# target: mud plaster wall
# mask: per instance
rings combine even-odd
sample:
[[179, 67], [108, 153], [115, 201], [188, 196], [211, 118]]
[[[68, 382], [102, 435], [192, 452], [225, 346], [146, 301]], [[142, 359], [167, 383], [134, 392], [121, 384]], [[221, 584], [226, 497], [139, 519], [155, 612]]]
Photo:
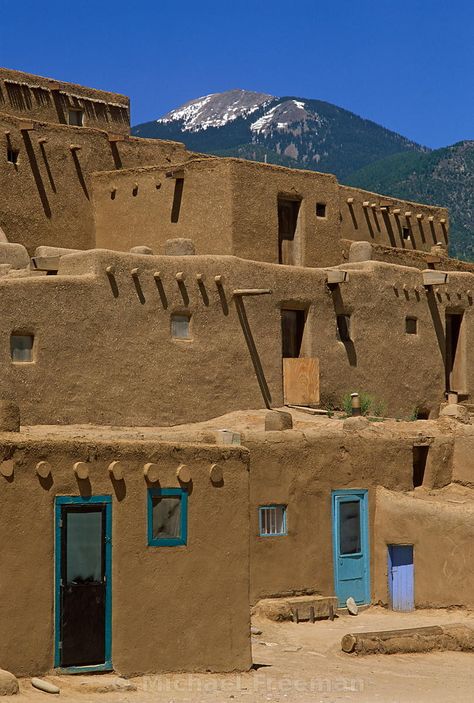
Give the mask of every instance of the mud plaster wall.
[[[34, 131], [20, 131], [21, 121], [0, 113], [0, 224], [10, 242], [18, 242], [26, 246], [31, 255], [37, 246], [46, 245], [85, 249], [95, 247], [95, 238], [90, 175], [94, 171], [115, 169], [153, 163], [167, 163], [184, 153], [184, 145], [172, 142], [132, 139], [110, 143], [106, 132], [78, 127], [56, 126], [36, 123]], [[7, 161], [7, 149], [18, 150], [18, 163], [14, 164]], [[108, 225], [113, 232], [113, 222]]]
[[[301, 199], [297, 231], [294, 244], [296, 260], [303, 266], [314, 267], [336, 265], [341, 259], [339, 239], [338, 185], [335, 176], [269, 166], [248, 162], [232, 160], [234, 226], [234, 253], [240, 257], [278, 263], [278, 196]], [[316, 206], [318, 202], [326, 205], [326, 217], [316, 217]]]
[[119, 134], [128, 134], [130, 130], [130, 102], [128, 97], [119, 94], [103, 91], [11, 70], [0, 68], [0, 112], [26, 119], [31, 119], [54, 123], [69, 124], [69, 109], [79, 109], [83, 111], [83, 124], [87, 127], [95, 127]]
[[[256, 433], [245, 433], [243, 440], [250, 451], [250, 527], [251, 603], [263, 597], [309, 592], [334, 596], [331, 491], [348, 488], [369, 490], [369, 532], [371, 563], [371, 589], [373, 600], [386, 600], [386, 537], [390, 534], [394, 542], [400, 539], [419, 544], [425, 554], [420, 563], [420, 604], [447, 605], [458, 603], [472, 603], [472, 578], [461, 594], [455, 592], [453, 579], [441, 577], [432, 587], [433, 569], [430, 560], [431, 550], [439, 548], [437, 559], [461, 579], [462, 570], [457, 566], [453, 546], [459, 533], [462, 545], [472, 538], [472, 530], [464, 512], [456, 517], [457, 505], [448, 509], [440, 508], [441, 515], [447, 515], [446, 528], [456, 525], [457, 534], [445, 535], [440, 544], [438, 537], [436, 505], [427, 506], [426, 502], [404, 495], [413, 489], [413, 445], [418, 443], [424, 431], [432, 435], [423, 487], [431, 490], [440, 488], [451, 481], [454, 438], [434, 434], [432, 423], [418, 422], [403, 425], [404, 429], [400, 434], [388, 432], [374, 425], [360, 435], [327, 429], [325, 433], [315, 430]], [[260, 505], [287, 504], [287, 536], [259, 537], [258, 510]], [[394, 501], [387, 504], [384, 498], [390, 491]], [[474, 568], [469, 566], [466, 574], [473, 575]], [[377, 492], [377, 485], [389, 490]], [[403, 506], [399, 519], [398, 507]]]
[[[408, 251], [419, 250], [430, 251], [431, 247], [439, 242], [448, 245], [449, 229], [448, 210], [444, 208], [419, 204], [345, 186], [339, 186], [339, 205], [341, 216], [341, 238], [369, 241], [373, 243], [394, 247], [399, 247]], [[404, 227], [408, 232], [410, 239], [405, 239], [403, 235]], [[393, 209], [401, 209], [399, 214], [394, 214]], [[354, 202], [348, 203], [347, 198], [353, 198]], [[363, 206], [364, 201], [371, 204], [367, 207]], [[387, 210], [381, 210], [381, 206], [388, 206]], [[416, 215], [423, 215], [422, 219], [418, 219]], [[434, 221], [428, 220], [431, 215]], [[440, 223], [443, 218], [446, 223]], [[406, 217], [407, 212], [412, 214]], [[372, 208], [373, 203], [376, 207]]]
[[385, 603], [388, 599], [388, 583], [387, 544], [414, 544], [415, 607], [444, 607], [456, 605], [472, 608], [474, 604], [474, 503], [471, 498], [464, 503], [460, 501], [442, 502], [430, 497], [425, 499], [398, 494], [380, 487], [377, 492], [375, 530], [377, 537], [375, 560], [376, 575], [374, 599]]
[[[328, 174], [282, 168], [233, 159], [200, 158], [196, 156], [181, 165], [174, 165], [171, 170], [184, 176], [179, 212], [175, 208], [175, 180], [165, 177], [169, 169], [138, 169], [122, 173], [119, 178], [113, 173], [99, 173], [93, 178], [93, 194], [98, 246], [125, 250], [132, 244], [147, 244], [157, 251], [161, 250], [167, 238], [185, 236], [194, 240], [198, 253], [233, 254], [242, 258], [278, 264], [278, 197], [300, 200], [297, 230], [292, 246], [295, 264], [310, 267], [331, 266], [340, 263], [344, 249], [340, 236], [396, 246], [429, 250], [437, 240], [447, 241], [447, 231], [438, 220], [447, 215], [445, 210], [423, 206], [414, 209], [413, 204], [387, 199], [382, 196], [339, 186], [335, 177]], [[369, 208], [366, 214], [361, 202], [367, 198], [400, 206], [404, 213], [409, 207], [413, 209], [412, 229], [417, 228], [423, 235], [420, 245], [413, 233], [409, 243], [397, 236], [388, 236], [387, 223], [394, 215], [386, 216]], [[348, 220], [346, 195], [349, 191], [355, 199], [351, 216]], [[326, 205], [325, 217], [317, 217], [316, 203]], [[399, 235], [403, 230], [398, 217], [398, 226], [392, 223], [391, 228]], [[434, 213], [437, 219], [431, 224], [427, 218]], [[415, 215], [423, 212], [424, 221], [418, 221]], [[362, 213], [370, 217], [371, 229]], [[424, 231], [429, 228], [430, 238]]]
[[[15, 462], [14, 477], [8, 480], [0, 475], [0, 512], [2, 524], [2, 548], [0, 556], [0, 617], [2, 624], [0, 655], [2, 666], [18, 675], [42, 674], [53, 667], [54, 608], [54, 498], [58, 495], [112, 495], [112, 658], [114, 668], [121, 674], [184, 670], [190, 671], [247, 669], [251, 665], [249, 627], [248, 468], [246, 450], [230, 450], [167, 446], [154, 443], [100, 442], [8, 441], [4, 435], [0, 447], [3, 456], [12, 457]], [[188, 544], [181, 547], [147, 547], [147, 485], [143, 473], [143, 464], [150, 461], [159, 464], [160, 487], [180, 487], [175, 472], [181, 462], [188, 466], [192, 476], [188, 502]], [[89, 463], [90, 481], [77, 481], [72, 467], [77, 460]], [[124, 481], [112, 481], [106, 468], [114, 459], [123, 462]], [[223, 485], [214, 487], [209, 478], [209, 467], [217, 461], [224, 473]], [[46, 459], [52, 466], [51, 479], [39, 479], [35, 472], [36, 462]]]
[[208, 159], [203, 162], [199, 160], [190, 162], [186, 167], [181, 196], [176, 179], [165, 175], [171, 171], [179, 172], [179, 167], [135, 169], [121, 172], [95, 174], [92, 179], [96, 234], [96, 246], [126, 251], [137, 245], [148, 245], [157, 253], [162, 253], [166, 239], [181, 237], [193, 239], [198, 254], [232, 254], [232, 196], [229, 164], [223, 160]]
[[[473, 344], [472, 299], [464, 293], [467, 286], [473, 287], [471, 274], [453, 274], [448, 288], [439, 294], [414, 291], [421, 278], [417, 270], [374, 263], [360, 269], [350, 268], [350, 281], [332, 293], [326, 285], [324, 271], [249, 262], [231, 257], [154, 257], [100, 251], [63, 256], [58, 276], [1, 279], [3, 339], [0, 354], [4, 397], [20, 404], [23, 424], [91, 422], [118, 425], [166, 425], [203, 420], [239, 409], [264, 407], [263, 392], [273, 407], [282, 406], [281, 306], [307, 308], [307, 319], [301, 355], [319, 357], [322, 403], [340, 404], [344, 393], [355, 390], [372, 393], [389, 415], [410, 416], [417, 407], [436, 414], [445, 390], [443, 356], [445, 308], [454, 304], [465, 311], [465, 391], [472, 389], [474, 371], [468, 357]], [[34, 363], [14, 364], [10, 358], [9, 336], [13, 331], [35, 334]], [[178, 340], [171, 338], [171, 314], [190, 314], [190, 339]], [[340, 313], [351, 314], [352, 342], [341, 343], [336, 339], [336, 315]], [[246, 298], [237, 306], [232, 296], [235, 288], [270, 288], [273, 294]], [[412, 314], [418, 318], [418, 335], [405, 334], [405, 317]], [[115, 275], [107, 276], [106, 266], [115, 266]], [[186, 275], [182, 284], [175, 279], [178, 271]], [[223, 285], [216, 285], [215, 275], [223, 275]], [[197, 274], [203, 274], [204, 282], [198, 282]]]

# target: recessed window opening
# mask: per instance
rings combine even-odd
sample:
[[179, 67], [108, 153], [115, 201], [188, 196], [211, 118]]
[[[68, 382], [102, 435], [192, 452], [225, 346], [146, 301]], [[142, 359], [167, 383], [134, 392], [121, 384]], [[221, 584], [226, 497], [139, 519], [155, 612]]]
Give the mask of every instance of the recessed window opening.
[[336, 316], [337, 327], [336, 328], [336, 336], [338, 341], [345, 342], [351, 341], [351, 316], [348, 314], [340, 314]]
[[405, 330], [406, 334], [410, 334], [415, 335], [418, 333], [418, 322], [417, 318], [413, 317], [406, 317], [405, 322]]
[[18, 163], [19, 154], [19, 150], [14, 149], [8, 146], [7, 151], [7, 160], [9, 163], [16, 164]]
[[84, 124], [83, 120], [84, 116], [84, 111], [81, 109], [69, 109], [68, 114], [68, 124], [72, 126], [83, 126]]
[[306, 317], [306, 310], [302, 309], [281, 309], [282, 340], [282, 358], [297, 358], [300, 356], [304, 332]]
[[326, 216], [326, 204], [324, 203], [320, 202], [316, 203], [316, 216], [319, 218], [325, 218]]
[[29, 363], [33, 362], [33, 354], [34, 336], [30, 334], [15, 333], [11, 333], [10, 342], [11, 361], [15, 363]]
[[296, 252], [294, 248], [295, 242], [295, 236], [297, 232], [298, 218], [300, 210], [301, 200], [278, 197], [278, 230], [279, 252], [279, 263], [290, 265], [297, 263], [296, 258]]
[[190, 316], [185, 314], [173, 314], [171, 317], [171, 336], [176, 339], [191, 339], [190, 330]]
[[424, 446], [413, 446], [413, 487], [415, 488], [423, 485], [424, 478], [429, 448], [428, 445]]
[[411, 238], [411, 229], [408, 227], [402, 227], [402, 238], [405, 240], [410, 240]]
[[286, 507], [285, 505], [269, 505], [267, 506], [260, 506], [259, 511], [259, 528], [260, 536], [282, 536], [287, 534]]
[[179, 488], [153, 488], [148, 490], [148, 546], [174, 546], [187, 545], [187, 503], [188, 495], [186, 490]]

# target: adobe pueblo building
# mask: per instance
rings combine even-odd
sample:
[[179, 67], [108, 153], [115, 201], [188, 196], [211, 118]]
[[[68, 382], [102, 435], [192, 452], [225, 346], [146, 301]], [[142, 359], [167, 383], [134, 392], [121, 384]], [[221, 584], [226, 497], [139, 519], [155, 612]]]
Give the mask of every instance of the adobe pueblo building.
[[[396, 609], [457, 604], [474, 608], [474, 429], [471, 425], [474, 266], [448, 258], [448, 211], [342, 186], [334, 176], [192, 153], [179, 143], [134, 138], [129, 135], [129, 101], [125, 97], [0, 68], [0, 295], [2, 388], [0, 402], [0, 622], [0, 666], [21, 675], [58, 671], [116, 670], [124, 675], [164, 671], [226, 671], [250, 668], [250, 607], [260, 600], [285, 596], [330, 608], [352, 596], [358, 604], [382, 602]], [[353, 392], [368, 394], [379, 421], [342, 417], [343, 397]]]

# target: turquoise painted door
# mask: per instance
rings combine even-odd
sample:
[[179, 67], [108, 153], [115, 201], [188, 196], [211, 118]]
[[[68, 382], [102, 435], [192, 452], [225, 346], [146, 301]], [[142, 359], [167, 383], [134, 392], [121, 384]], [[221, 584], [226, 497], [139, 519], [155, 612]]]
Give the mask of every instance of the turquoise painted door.
[[368, 494], [366, 490], [341, 490], [333, 492], [332, 499], [334, 573], [335, 591], [340, 606], [344, 606], [348, 598], [352, 596], [357, 604], [365, 604], [370, 602], [370, 575], [368, 525]]

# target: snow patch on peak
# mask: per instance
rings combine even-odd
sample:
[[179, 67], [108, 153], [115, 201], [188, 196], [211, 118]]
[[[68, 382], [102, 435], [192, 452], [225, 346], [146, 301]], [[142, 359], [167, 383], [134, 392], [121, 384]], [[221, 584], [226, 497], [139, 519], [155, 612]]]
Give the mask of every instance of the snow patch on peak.
[[324, 124], [325, 120], [317, 113], [307, 108], [305, 102], [294, 99], [290, 99], [279, 103], [271, 108], [266, 112], [257, 120], [249, 126], [254, 135], [261, 134], [265, 135], [271, 133], [273, 130], [286, 131], [290, 130], [290, 124], [305, 122], [311, 122], [313, 129]]
[[156, 122], [165, 124], [175, 121], [183, 121], [182, 131], [196, 131], [205, 130], [211, 127], [221, 127], [239, 117], [244, 117], [254, 112], [259, 108], [274, 100], [274, 96], [267, 94], [238, 89], [219, 93], [214, 93], [195, 99], [168, 113]]

